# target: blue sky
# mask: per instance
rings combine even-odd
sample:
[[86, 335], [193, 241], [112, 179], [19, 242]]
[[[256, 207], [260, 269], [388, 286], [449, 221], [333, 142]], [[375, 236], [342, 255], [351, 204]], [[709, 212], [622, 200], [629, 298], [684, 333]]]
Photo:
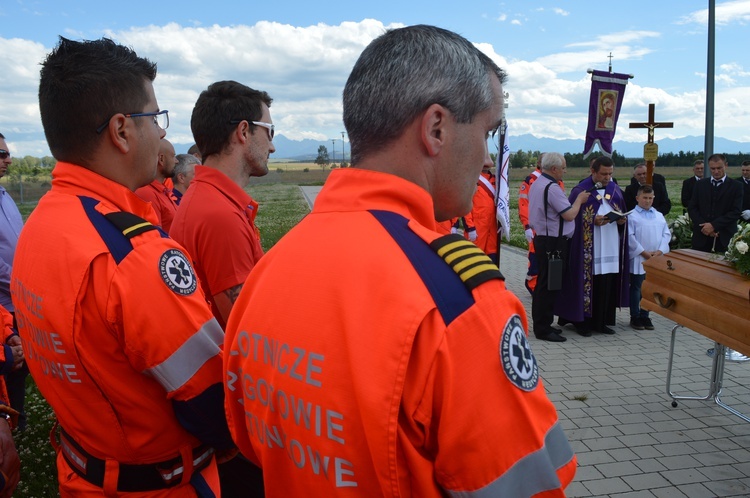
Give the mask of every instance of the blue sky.
[[[159, 73], [154, 87], [161, 108], [169, 109], [171, 122], [167, 137], [176, 144], [192, 144], [189, 126], [191, 109], [200, 91], [214, 81], [230, 78], [269, 92], [275, 100], [270, 111], [279, 133], [292, 140], [340, 138], [343, 127], [341, 119], [341, 92], [352, 65], [363, 48], [386, 28], [420, 23], [435, 24], [466, 36], [510, 74], [508, 83], [510, 136], [528, 133], [545, 138], [584, 138], [590, 81], [586, 68], [607, 69], [609, 52], [613, 55], [613, 71], [635, 75], [626, 89], [616, 141], [645, 141], [644, 130], [630, 130], [622, 123], [646, 120], [648, 103], [656, 103], [656, 120], [675, 122], [675, 128], [657, 133], [657, 138], [703, 135], [706, 79], [707, 0], [632, 0], [625, 2], [562, 1], [391, 1], [360, 2], [344, 1], [203, 1], [163, 2], [134, 0], [124, 2], [37, 0], [0, 0], [0, 128], [16, 156], [48, 154], [39, 118], [36, 98], [39, 63], [61, 35], [75, 39], [110, 37], [158, 63]], [[750, 0], [717, 1], [715, 136], [750, 143], [750, 63], [748, 34]]]

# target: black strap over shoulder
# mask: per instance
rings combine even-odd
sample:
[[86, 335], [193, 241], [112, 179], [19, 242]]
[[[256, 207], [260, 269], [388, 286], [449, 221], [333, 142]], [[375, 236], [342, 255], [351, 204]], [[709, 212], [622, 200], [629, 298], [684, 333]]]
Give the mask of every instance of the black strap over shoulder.
[[120, 212], [115, 212], [104, 215], [106, 219], [112, 223], [116, 228], [122, 232], [125, 237], [129, 239], [148, 231], [157, 229], [157, 227], [144, 219], [137, 216], [131, 213], [122, 211]]

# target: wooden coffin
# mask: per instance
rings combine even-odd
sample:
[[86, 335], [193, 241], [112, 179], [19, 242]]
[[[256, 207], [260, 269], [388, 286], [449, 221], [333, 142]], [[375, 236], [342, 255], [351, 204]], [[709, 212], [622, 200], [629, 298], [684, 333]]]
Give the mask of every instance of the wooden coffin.
[[644, 262], [646, 278], [643, 284], [641, 307], [657, 313], [728, 347], [750, 356], [750, 277], [741, 275], [730, 265], [718, 256], [689, 249], [680, 249]]

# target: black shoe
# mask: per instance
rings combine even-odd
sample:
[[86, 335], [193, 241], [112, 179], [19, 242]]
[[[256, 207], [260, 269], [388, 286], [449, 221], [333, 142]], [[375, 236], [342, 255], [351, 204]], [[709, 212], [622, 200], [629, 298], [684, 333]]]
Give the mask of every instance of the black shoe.
[[607, 326], [605, 325], [603, 325], [600, 329], [596, 330], [600, 333], [610, 335], [614, 335], [615, 333], [615, 331]]
[[650, 318], [646, 317], [643, 317], [639, 319], [641, 323], [646, 330], [654, 330], [654, 326]]
[[549, 333], [537, 336], [536, 335], [537, 339], [544, 341], [553, 342], [564, 342], [568, 339], [566, 338], [561, 336], [554, 332], [549, 332]]
[[639, 318], [631, 318], [630, 323], [630, 327], [636, 330], [644, 330], [644, 326], [643, 319]]
[[552, 326], [550, 326], [550, 331], [559, 335], [561, 335], [563, 334], [563, 330], [557, 328]]
[[588, 329], [585, 325], [581, 324], [576, 324], [575, 327], [578, 334], [584, 337], [591, 337], [592, 333], [590, 329]]

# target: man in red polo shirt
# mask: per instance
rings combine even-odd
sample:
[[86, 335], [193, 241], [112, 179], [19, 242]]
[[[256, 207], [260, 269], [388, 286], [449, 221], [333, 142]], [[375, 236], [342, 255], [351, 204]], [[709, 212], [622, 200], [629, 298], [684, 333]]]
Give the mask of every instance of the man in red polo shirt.
[[[198, 98], [191, 117], [191, 128], [203, 159], [203, 165], [196, 165], [194, 179], [182, 199], [169, 234], [185, 247], [193, 259], [196, 272], [216, 318], [224, 329], [233, 305], [248, 275], [263, 254], [260, 242], [260, 235], [255, 223], [258, 205], [245, 190], [251, 177], [267, 175], [268, 156], [276, 150], [272, 142], [274, 131], [269, 109], [272, 99], [266, 92], [255, 90], [234, 81], [220, 81], [210, 85]], [[219, 466], [222, 497], [237, 497], [262, 496], [262, 475], [259, 469], [241, 456]]]
[[148, 185], [139, 188], [134, 192], [142, 199], [151, 203], [159, 221], [159, 224], [165, 232], [169, 232], [176, 210], [176, 205], [172, 196], [171, 187], [166, 184], [166, 180], [171, 180], [174, 174], [176, 159], [175, 149], [171, 143], [162, 137], [160, 143], [156, 173], [156, 178]]
[[184, 245], [193, 259], [198, 276], [218, 321], [224, 327], [233, 304], [250, 271], [263, 254], [259, 232], [254, 222], [259, 206], [245, 190], [251, 177], [267, 175], [269, 154], [276, 151], [272, 141], [274, 131], [269, 109], [272, 99], [266, 92], [255, 90], [234, 81], [221, 81], [212, 84], [200, 95], [192, 113], [191, 128], [203, 158], [203, 165], [195, 166], [195, 176], [190, 188], [183, 197], [170, 234], [175, 240]]

